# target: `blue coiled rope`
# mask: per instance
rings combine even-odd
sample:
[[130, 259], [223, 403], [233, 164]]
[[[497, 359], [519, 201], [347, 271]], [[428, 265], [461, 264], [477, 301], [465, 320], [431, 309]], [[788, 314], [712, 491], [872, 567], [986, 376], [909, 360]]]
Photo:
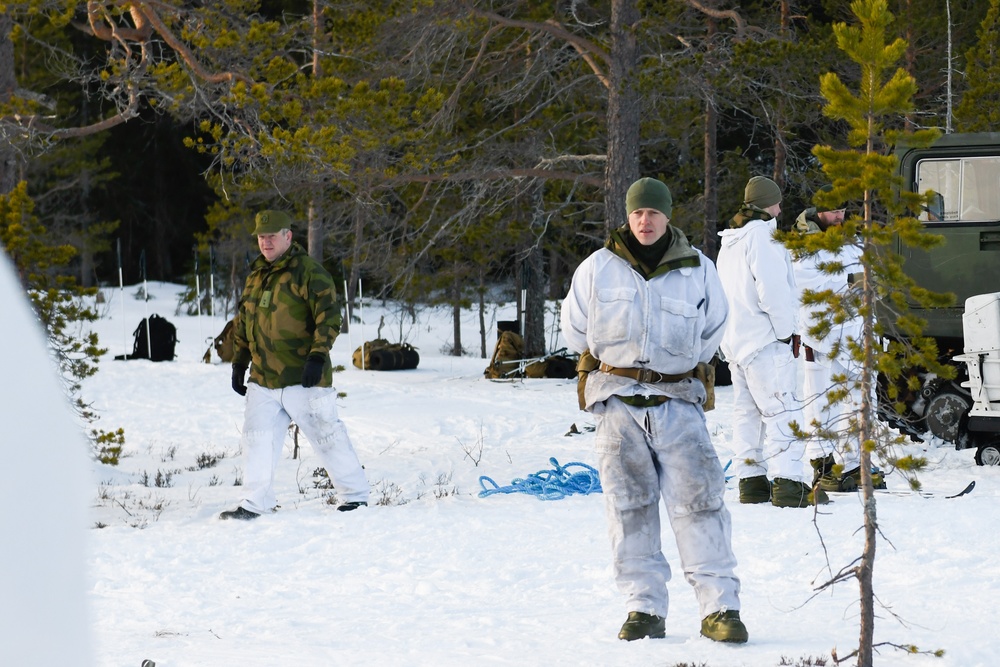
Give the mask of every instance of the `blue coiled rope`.
[[[579, 462], [568, 463], [564, 466], [559, 464], [555, 458], [550, 458], [549, 462], [554, 466], [554, 470], [545, 470], [530, 474], [524, 478], [515, 478], [510, 485], [501, 487], [489, 476], [481, 476], [479, 480], [483, 490], [477, 495], [481, 498], [500, 493], [506, 494], [523, 493], [535, 496], [540, 500], [556, 500], [575, 494], [602, 493], [601, 486], [597, 470], [589, 465]], [[583, 469], [575, 472], [568, 471], [569, 467], [578, 467]]]

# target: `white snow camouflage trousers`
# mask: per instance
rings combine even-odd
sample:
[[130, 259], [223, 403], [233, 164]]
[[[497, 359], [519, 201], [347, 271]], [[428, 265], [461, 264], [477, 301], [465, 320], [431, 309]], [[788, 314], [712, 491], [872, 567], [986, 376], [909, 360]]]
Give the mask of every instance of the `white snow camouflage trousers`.
[[802, 403], [796, 394], [798, 381], [795, 360], [788, 344], [775, 341], [762, 348], [746, 365], [730, 363], [734, 401], [732, 417], [733, 425], [732, 447], [733, 453], [733, 471], [738, 479], [756, 476], [765, 476], [803, 482], [811, 487], [812, 473], [805, 456], [805, 443], [796, 439], [788, 424], [794, 420], [803, 430], [808, 427], [802, 412]]
[[671, 577], [671, 569], [661, 550], [661, 527], [658, 504], [661, 496], [676, 542], [684, 575], [695, 591], [702, 618], [719, 610], [739, 610], [740, 582], [733, 572], [737, 562], [731, 548], [731, 517], [724, 504], [725, 476], [707, 431], [704, 414], [699, 406], [676, 398], [654, 408], [631, 407], [612, 397], [605, 402], [595, 404], [597, 456], [612, 549], [614, 574], [619, 590], [626, 595], [626, 609], [666, 617], [668, 606], [667, 582]]
[[336, 389], [329, 388], [293, 386], [277, 389], [268, 389], [253, 383], [248, 383], [242, 444], [245, 463], [242, 507], [258, 514], [272, 511], [277, 504], [273, 486], [275, 470], [280, 460], [288, 427], [293, 419], [312, 445], [335, 487], [340, 502], [368, 502], [369, 486], [363, 469], [336, 408]]
[[[814, 361], [805, 360], [804, 352], [800, 357], [803, 361], [803, 395], [805, 402], [803, 410], [808, 430], [812, 430], [811, 424], [815, 419], [826, 428], [842, 432], [848, 429], [851, 417], [860, 414], [862, 393], [856, 383], [860, 376], [855, 362], [842, 363], [840, 359], [813, 350]], [[833, 453], [838, 463], [843, 464], [845, 473], [860, 467], [860, 444], [858, 434], [854, 433], [847, 437], [842, 436], [838, 443], [813, 437], [808, 440], [806, 449], [809, 459], [817, 459]], [[835, 384], [832, 378], [842, 374], [849, 382], [845, 399], [829, 406], [826, 394]]]

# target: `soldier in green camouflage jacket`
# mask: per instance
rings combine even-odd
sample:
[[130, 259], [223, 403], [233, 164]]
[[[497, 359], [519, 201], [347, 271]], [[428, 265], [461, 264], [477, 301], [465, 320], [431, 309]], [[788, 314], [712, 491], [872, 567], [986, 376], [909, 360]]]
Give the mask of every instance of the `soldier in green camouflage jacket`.
[[[332, 277], [320, 264], [311, 258], [299, 244], [292, 242], [291, 218], [281, 211], [263, 211], [256, 216], [254, 231], [262, 254], [254, 262], [246, 283], [235, 322], [232, 385], [236, 392], [247, 397], [242, 442], [245, 461], [244, 496], [239, 508], [221, 513], [220, 519], [252, 519], [277, 507], [273, 489], [274, 471], [289, 424], [294, 420], [315, 448], [342, 502], [337, 509], [345, 512], [368, 504], [369, 485], [344, 425], [337, 413], [329, 352], [340, 330], [341, 318]], [[251, 373], [249, 385], [245, 380], [248, 367]]]

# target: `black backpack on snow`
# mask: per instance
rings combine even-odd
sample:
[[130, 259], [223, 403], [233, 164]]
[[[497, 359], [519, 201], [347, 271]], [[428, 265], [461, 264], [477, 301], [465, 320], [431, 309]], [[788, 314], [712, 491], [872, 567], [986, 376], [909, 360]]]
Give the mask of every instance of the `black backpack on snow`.
[[147, 319], [142, 320], [134, 332], [134, 342], [132, 354], [128, 355], [127, 359], [149, 359], [153, 361], [167, 361], [175, 359], [176, 328], [172, 323], [157, 314], [153, 314]]

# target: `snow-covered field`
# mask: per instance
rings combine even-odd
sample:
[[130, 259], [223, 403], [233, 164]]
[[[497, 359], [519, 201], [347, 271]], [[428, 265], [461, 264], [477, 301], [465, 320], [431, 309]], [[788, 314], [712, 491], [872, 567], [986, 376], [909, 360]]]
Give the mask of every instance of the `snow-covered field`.
[[[253, 522], [218, 521], [218, 512], [237, 506], [243, 400], [231, 390], [229, 364], [201, 359], [225, 319], [175, 314], [177, 285], [151, 284], [152, 301], [137, 300], [135, 285], [122, 291], [112, 289], [97, 329], [109, 353], [82, 392], [100, 414], [99, 428], [125, 428], [126, 451], [117, 467], [93, 463], [86, 569], [93, 663], [109, 667], [138, 666], [147, 658], [159, 667], [313, 665], [686, 665], [718, 667], [826, 664], [856, 648], [858, 632], [857, 584], [851, 581], [818, 593], [816, 587], [860, 555], [862, 515], [858, 496], [843, 493], [817, 512], [738, 504], [733, 481], [727, 494], [742, 584], [742, 615], [751, 635], [744, 646], [720, 645], [700, 637], [695, 597], [681, 575], [671, 534], [664, 535], [665, 554], [675, 570], [665, 639], [625, 643], [615, 637], [625, 615], [623, 600], [613, 585], [601, 495], [595, 494], [545, 502], [523, 493], [478, 498], [483, 474], [500, 483], [553, 468], [549, 461], [594, 463], [592, 420], [576, 408], [575, 381], [550, 379], [496, 382], [483, 378], [486, 359], [442, 355], [451, 338], [450, 310], [423, 309], [409, 321], [389, 304], [365, 302], [364, 325], [340, 337], [333, 350], [342, 413], [372, 486], [372, 507], [352, 513], [336, 513], [328, 489], [317, 488], [316, 458], [304, 437], [296, 459], [290, 435], [276, 481], [280, 511]], [[939, 442], [910, 446], [931, 461], [923, 486], [942, 495], [880, 494], [877, 507], [882, 532], [874, 580], [882, 607], [876, 626], [879, 666], [992, 667], [1000, 650], [994, 613], [1000, 598], [999, 468], [976, 467], [972, 454]], [[177, 358], [174, 362], [115, 361], [148, 308], [178, 326]], [[384, 315], [383, 337], [411, 342], [422, 356], [416, 371], [360, 371], [349, 360], [362, 335], [370, 340]], [[722, 387], [708, 419], [720, 459], [729, 460], [731, 387]], [[469, 311], [463, 321], [464, 345], [478, 351], [478, 315]], [[491, 345], [497, 320], [514, 319], [514, 304], [491, 312]], [[914, 645], [921, 653], [944, 649], [944, 657], [906, 653], [887, 644]], [[944, 499], [973, 480], [977, 487], [968, 497]], [[889, 489], [903, 491], [906, 485], [898, 473], [888, 475]]]

